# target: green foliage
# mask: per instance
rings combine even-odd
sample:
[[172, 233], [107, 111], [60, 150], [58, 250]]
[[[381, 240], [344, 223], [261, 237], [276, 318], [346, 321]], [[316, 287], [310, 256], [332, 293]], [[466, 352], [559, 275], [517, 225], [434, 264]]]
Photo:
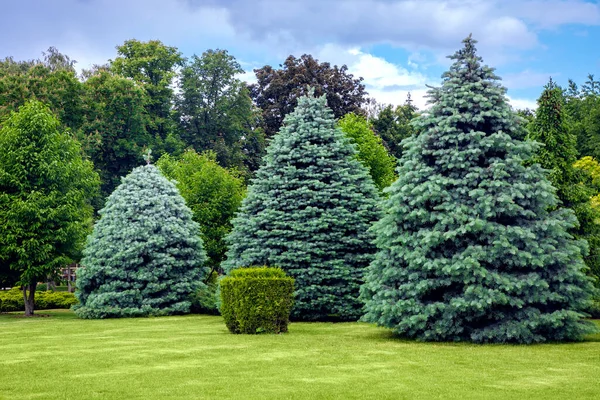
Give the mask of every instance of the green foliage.
[[355, 147], [337, 126], [331, 111], [326, 107], [326, 97], [315, 98], [310, 96], [300, 98], [298, 108], [288, 116], [280, 132], [270, 142], [264, 164], [258, 171], [239, 212], [233, 223], [233, 230], [226, 240], [229, 245], [226, 261], [222, 264], [226, 274], [236, 268], [257, 265], [274, 265], [280, 267], [296, 280], [296, 298], [293, 314], [294, 318], [308, 320], [322, 320], [326, 319], [355, 320], [361, 316], [362, 303], [357, 299], [364, 269], [371, 260], [374, 250], [372, 234], [367, 231], [379, 216], [378, 193], [366, 169], [357, 159]]
[[564, 101], [561, 89], [550, 80], [538, 101], [538, 107], [535, 113], [535, 117], [530, 125], [528, 138], [543, 144], [535, 153], [533, 161], [538, 163], [544, 168], [550, 171], [548, 178], [557, 190], [557, 195], [561, 201], [570, 203], [568, 197], [576, 180], [573, 164], [577, 160], [576, 137], [568, 132], [565, 121], [565, 116], [562, 110]]
[[[0, 131], [0, 217], [0, 268], [9, 270], [18, 275], [18, 285], [27, 286], [32, 295], [28, 304], [33, 308], [36, 283], [57, 273], [58, 269], [78, 258], [84, 240], [91, 227], [92, 210], [90, 200], [98, 190], [98, 178], [91, 163], [82, 158], [80, 146], [68, 133], [61, 130], [59, 121], [46, 106], [36, 101], [30, 101], [7, 119]], [[32, 308], [27, 310], [27, 314], [33, 314]], [[12, 272], [5, 272], [0, 274], [6, 276]]]
[[227, 327], [231, 333], [243, 333], [247, 334], [264, 333], [283, 333], [288, 331], [289, 318], [293, 303], [294, 279], [287, 276], [283, 270], [276, 268], [257, 267], [253, 268], [243, 268], [231, 271], [230, 275], [220, 279], [221, 312]]
[[376, 135], [372, 130], [368, 121], [362, 116], [351, 113], [345, 116], [339, 121], [338, 125], [357, 147], [358, 151], [358, 159], [368, 170], [376, 186], [381, 190], [391, 185], [396, 178], [395, 172], [396, 162], [395, 158], [391, 156], [383, 145], [381, 138]]
[[[73, 305], [78, 303], [73, 293], [63, 292], [53, 292], [39, 291], [39, 289], [35, 297], [35, 309], [39, 310], [46, 309], [68, 309]], [[0, 291], [0, 312], [25, 311], [23, 294], [18, 288], [14, 288], [6, 291]]]
[[158, 160], [157, 166], [167, 178], [174, 180], [187, 205], [193, 211], [193, 218], [200, 226], [201, 234], [208, 257], [208, 264], [212, 269], [216, 269], [224, 258], [226, 247], [224, 240], [225, 235], [231, 231], [231, 221], [239, 207], [245, 194], [245, 187], [243, 181], [234, 171], [230, 171], [220, 166], [216, 161], [216, 155], [212, 152], [206, 152], [201, 155], [190, 149], [179, 157], [165, 155]]
[[177, 48], [168, 46], [157, 40], [152, 40], [144, 42], [133, 39], [125, 41], [122, 46], [117, 46], [118, 57], [111, 61], [110, 68], [114, 73], [130, 79], [139, 84], [147, 94], [148, 99], [145, 103], [148, 118], [146, 128], [147, 132], [154, 138], [154, 150], [157, 154], [172, 153], [183, 149], [183, 145], [175, 130], [176, 126], [171, 111], [174, 95], [173, 90], [171, 86], [176, 75], [176, 68], [182, 66], [184, 60]]
[[600, 160], [600, 82], [596, 81], [593, 75], [589, 75], [587, 81], [579, 88], [573, 81], [569, 81], [569, 86], [565, 91], [566, 101], [565, 108], [567, 116], [567, 123], [569, 130], [577, 139], [577, 148], [579, 157], [590, 156]]
[[306, 94], [310, 86], [317, 96], [326, 95], [327, 103], [332, 110], [335, 118], [340, 118], [351, 112], [362, 114], [361, 106], [366, 100], [366, 90], [361, 78], [356, 78], [348, 72], [347, 66], [332, 66], [326, 62], [321, 63], [310, 55], [305, 54], [298, 58], [290, 55], [281, 66], [281, 69], [275, 69], [268, 65], [254, 71], [257, 78], [257, 83], [250, 86], [250, 94], [255, 103], [262, 111], [263, 121], [267, 137], [271, 137], [277, 133], [283, 124], [285, 117], [295, 109], [298, 104], [298, 99]]
[[574, 234], [586, 238], [589, 244], [590, 252], [585, 258], [586, 264], [590, 269], [590, 273], [595, 279], [596, 286], [600, 287], [600, 164], [593, 157], [587, 156], [575, 162], [573, 166], [577, 172], [577, 176], [581, 180], [578, 184], [587, 201], [579, 203], [574, 209], [579, 221], [579, 227], [574, 229]]
[[[584, 259], [589, 269], [598, 280], [600, 269], [600, 210], [593, 207], [589, 199], [598, 194], [598, 190], [593, 187], [593, 175], [586, 176], [586, 166], [591, 168], [591, 163], [584, 160], [577, 163], [576, 137], [568, 128], [564, 106], [565, 101], [562, 89], [557, 87], [551, 79], [538, 101], [538, 107], [535, 113], [535, 117], [531, 123], [528, 137], [544, 145], [536, 150], [533, 161], [538, 163], [544, 168], [550, 171], [548, 178], [555, 188], [561, 206], [571, 208], [575, 213], [579, 223], [569, 231], [577, 238], [586, 239], [589, 247], [589, 253]], [[582, 168], [575, 168], [578, 164]], [[592, 171], [588, 168], [588, 174]]]
[[51, 47], [42, 60], [22, 61], [14, 61], [11, 57], [0, 61], [0, 121], [12, 111], [16, 111], [28, 101], [34, 99], [45, 103], [58, 118], [62, 126], [75, 131], [81, 124], [83, 115], [82, 102], [82, 83], [78, 80], [72, 61], [66, 56], [58, 52], [55, 48]]
[[[225, 50], [207, 50], [200, 58], [196, 55], [183, 67], [179, 83], [180, 93], [177, 98], [177, 112], [182, 130], [182, 137], [188, 146], [192, 146], [199, 152], [212, 149], [217, 155], [217, 160], [221, 165], [229, 168], [234, 167], [243, 170], [248, 158], [260, 159], [264, 148], [253, 148], [248, 153], [245, 145], [246, 139], [263, 132], [254, 129], [259, 122], [245, 83], [238, 79], [237, 75], [244, 72], [239, 63]], [[257, 161], [248, 160], [252, 166]], [[259, 143], [265, 144], [259, 139]]]
[[192, 214], [174, 184], [167, 179], [152, 165], [145, 165], [134, 169], [109, 197], [104, 208], [100, 212], [101, 217], [88, 240], [81, 263], [82, 267], [77, 270], [77, 296], [81, 304], [75, 309], [78, 316], [85, 318], [127, 317], [188, 313], [190, 306], [189, 296], [205, 284], [201, 283], [207, 272], [203, 267], [206, 257], [199, 234], [199, 225], [192, 220]]
[[190, 309], [190, 313], [199, 314], [217, 315], [220, 313], [218, 307], [218, 275], [217, 271], [212, 271], [205, 282], [205, 284], [192, 294], [190, 299], [191, 303]]
[[415, 122], [419, 135], [406, 140], [398, 180], [388, 189], [389, 197], [384, 203], [385, 215], [374, 227], [379, 251], [369, 269], [361, 294], [366, 303], [364, 319], [392, 329], [397, 334], [419, 340], [528, 343], [563, 340], [577, 340], [595, 329], [593, 324], [583, 320], [590, 305], [593, 286], [583, 272], [585, 268], [582, 258], [585, 242], [573, 240], [568, 230], [577, 224], [573, 211], [564, 208], [556, 209], [558, 201], [543, 169], [537, 164], [526, 166], [524, 162], [533, 156], [534, 144], [516, 139], [524, 128], [507, 103], [504, 90], [491, 68], [484, 66], [474, 47], [475, 41], [470, 37], [464, 41], [464, 48], [451, 57], [455, 62], [444, 75], [442, 86], [430, 92], [433, 102], [431, 108]]
[[378, 113], [376, 117], [372, 119], [372, 124], [375, 131], [382, 139], [387, 148], [392, 155], [399, 159], [403, 152], [401, 143], [403, 139], [407, 138], [416, 134], [415, 128], [411, 123], [417, 116], [417, 109], [413, 104], [409, 94], [409, 96], [404, 104], [395, 108], [391, 105], [386, 106]]
[[84, 116], [82, 125], [78, 133], [78, 139], [82, 142], [84, 150], [93, 162], [100, 174], [102, 185], [102, 199], [106, 198], [120, 182], [121, 177], [127, 175], [131, 170], [142, 162], [142, 153], [145, 147], [154, 147], [154, 138], [146, 131], [147, 117], [145, 107], [149, 100], [146, 91], [132, 80], [112, 73], [105, 70], [100, 70], [85, 81], [83, 98]]

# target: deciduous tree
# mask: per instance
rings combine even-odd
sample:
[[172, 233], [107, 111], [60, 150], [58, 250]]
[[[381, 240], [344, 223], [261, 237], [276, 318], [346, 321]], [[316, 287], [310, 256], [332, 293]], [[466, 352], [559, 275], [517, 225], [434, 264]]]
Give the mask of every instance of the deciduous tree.
[[153, 147], [156, 153], [161, 154], [165, 152], [175, 152], [183, 150], [183, 145], [176, 131], [176, 127], [172, 112], [174, 101], [174, 94], [172, 85], [177, 73], [177, 68], [183, 65], [184, 60], [177, 48], [168, 46], [157, 40], [152, 40], [145, 42], [133, 39], [125, 41], [122, 46], [117, 46], [118, 57], [110, 61], [110, 68], [115, 73], [134, 80], [145, 90], [148, 96], [148, 100], [145, 105], [148, 117], [146, 129], [153, 138], [155, 142]]
[[335, 118], [339, 118], [351, 112], [362, 114], [361, 106], [367, 99], [367, 94], [361, 78], [356, 78], [348, 72], [347, 66], [332, 66], [326, 62], [321, 63], [310, 55], [305, 54], [298, 58], [290, 55], [281, 66], [279, 70], [267, 65], [254, 71], [257, 78], [257, 83], [250, 86], [251, 97], [262, 111], [267, 138], [273, 136], [280, 128], [286, 115], [292, 112], [297, 105], [297, 99], [307, 93], [309, 86], [313, 88], [316, 96], [326, 95], [328, 105], [332, 110]]
[[[255, 155], [244, 151], [244, 141], [255, 134], [257, 118], [247, 87], [237, 76], [244, 72], [239, 63], [225, 50], [208, 50], [199, 57], [194, 55], [182, 69], [179, 84], [180, 92], [177, 98], [177, 112], [183, 138], [187, 145], [192, 146], [199, 152], [210, 150], [214, 151], [220, 164], [225, 167], [235, 167], [243, 171], [247, 158]], [[257, 149], [260, 153], [258, 157], [262, 156], [262, 149]]]
[[358, 158], [361, 162], [368, 170], [375, 184], [381, 191], [390, 185], [396, 178], [395, 171], [396, 163], [396, 159], [390, 155], [382, 143], [382, 139], [374, 133], [368, 121], [362, 116], [351, 113], [343, 117], [338, 124], [342, 130], [352, 141], [357, 146], [358, 152]]
[[84, 84], [83, 106], [84, 112], [83, 122], [78, 132], [78, 137], [81, 142], [86, 153], [90, 158], [99, 172], [102, 184], [102, 202], [116, 187], [122, 178], [143, 161], [142, 154], [145, 148], [154, 146], [154, 139], [146, 129], [147, 117], [145, 106], [149, 100], [145, 91], [133, 81], [105, 70], [101, 70], [87, 78]]
[[414, 105], [409, 95], [406, 102], [402, 105], [395, 108], [391, 105], [386, 106], [377, 113], [376, 117], [372, 118], [372, 123], [375, 131], [380, 136], [392, 155], [399, 159], [402, 155], [402, 140], [416, 134], [415, 129], [410, 122], [417, 117], [417, 109]]
[[29, 101], [6, 120], [0, 132], [0, 215], [0, 269], [11, 269], [0, 275], [18, 277], [18, 284], [22, 287], [25, 304], [25, 315], [30, 316], [34, 313], [35, 292], [38, 281], [45, 281], [48, 276], [56, 274], [59, 268], [67, 265], [77, 258], [84, 240], [91, 226], [93, 212], [90, 201], [98, 187], [98, 178], [91, 163], [83, 159], [80, 146], [69, 133], [62, 129], [58, 120], [45, 105], [36, 101]]
[[162, 156], [157, 162], [157, 166], [167, 178], [174, 180], [188, 207], [192, 210], [193, 218], [200, 226], [201, 234], [208, 257], [207, 265], [214, 270], [218, 268], [224, 257], [226, 249], [224, 238], [231, 230], [231, 221], [239, 207], [245, 194], [245, 188], [243, 180], [237, 174], [222, 167], [217, 163], [215, 154], [210, 151], [200, 154], [191, 149], [178, 157], [167, 155]]

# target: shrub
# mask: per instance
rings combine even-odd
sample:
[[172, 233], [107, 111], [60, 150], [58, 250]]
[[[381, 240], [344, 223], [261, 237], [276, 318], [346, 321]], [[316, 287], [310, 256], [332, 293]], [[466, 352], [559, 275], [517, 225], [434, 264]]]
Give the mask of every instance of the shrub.
[[221, 311], [227, 327], [233, 333], [244, 333], [248, 334], [263, 333], [278, 333], [287, 332], [288, 328], [289, 317], [293, 303], [294, 279], [287, 276], [284, 271], [278, 268], [258, 267], [235, 269], [220, 281]]
[[592, 300], [590, 308], [587, 313], [589, 313], [591, 318], [596, 319], [600, 319], [600, 294], [597, 294]]
[[[68, 309], [73, 305], [78, 303], [73, 293], [63, 292], [56, 292], [36, 291], [35, 298], [35, 309]], [[22, 292], [19, 288], [14, 288], [7, 291], [0, 291], [0, 312], [24, 311], [24, 304]]]
[[217, 280], [218, 276], [217, 272], [213, 270], [205, 286], [203, 286], [192, 295], [190, 299], [191, 303], [190, 312], [196, 314], [201, 314], [218, 315], [219, 311], [217, 305], [217, 292], [218, 284]]

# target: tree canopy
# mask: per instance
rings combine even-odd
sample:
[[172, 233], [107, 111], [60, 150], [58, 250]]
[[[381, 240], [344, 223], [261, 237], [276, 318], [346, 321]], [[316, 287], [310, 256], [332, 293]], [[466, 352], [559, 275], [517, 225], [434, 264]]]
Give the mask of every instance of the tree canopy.
[[257, 83], [250, 86], [251, 97], [261, 110], [267, 137], [271, 137], [280, 129], [286, 115], [292, 112], [298, 104], [297, 99], [307, 93], [309, 87], [313, 88], [316, 96], [326, 95], [328, 105], [331, 109], [335, 118], [340, 118], [351, 112], [362, 114], [361, 106], [366, 100], [367, 93], [361, 77], [356, 78], [348, 72], [347, 66], [332, 66], [326, 62], [320, 62], [307, 53], [299, 57], [289, 56], [280, 67], [280, 69], [276, 69], [268, 65], [254, 71], [257, 78]]
[[358, 151], [358, 159], [367, 169], [377, 187], [382, 190], [390, 185], [396, 178], [395, 172], [396, 164], [396, 159], [388, 153], [382, 142], [381, 138], [374, 133], [365, 117], [351, 113], [340, 119], [338, 125], [357, 147]]
[[[195, 55], [183, 66], [179, 83], [180, 92], [177, 97], [177, 117], [181, 127], [182, 137], [188, 146], [192, 146], [198, 152], [209, 150], [214, 151], [221, 166], [243, 170], [249, 164], [251, 169], [255, 161], [245, 159], [262, 156], [262, 148], [257, 148], [250, 152], [245, 152], [245, 143], [253, 140], [254, 136], [262, 135], [262, 131], [257, 129], [258, 119], [246, 86], [237, 76], [244, 72], [239, 63], [225, 50], [208, 50], [199, 57]], [[264, 138], [258, 137], [259, 143], [264, 143]]]
[[223, 260], [226, 249], [224, 238], [231, 230], [231, 222], [240, 205], [245, 194], [245, 186], [243, 180], [237, 174], [222, 167], [216, 162], [216, 154], [209, 151], [199, 154], [194, 149], [190, 149], [180, 156], [163, 155], [157, 162], [157, 166], [166, 177], [173, 180], [193, 214], [193, 218], [200, 226], [201, 235], [208, 258], [207, 265], [216, 270]]
[[183, 146], [175, 128], [175, 122], [171, 111], [174, 98], [174, 93], [172, 85], [176, 75], [176, 68], [183, 66], [184, 58], [176, 47], [167, 46], [158, 40], [151, 40], [147, 42], [132, 39], [117, 47], [118, 56], [110, 62], [110, 69], [115, 73], [124, 77], [129, 78], [138, 83], [149, 96], [145, 106], [148, 117], [146, 129], [154, 139], [154, 150], [159, 154], [166, 152], [170, 153], [181, 151]]
[[83, 159], [80, 146], [69, 133], [63, 130], [58, 119], [52, 113], [48, 107], [37, 101], [28, 101], [5, 121], [0, 132], [0, 218], [0, 269], [10, 269], [0, 275], [18, 278], [17, 282], [23, 289], [26, 316], [34, 313], [34, 301], [37, 282], [57, 274], [59, 269], [77, 259], [85, 238], [91, 227], [93, 211], [90, 202], [98, 188], [98, 178], [91, 163]]
[[396, 107], [389, 105], [383, 107], [375, 116], [371, 121], [375, 132], [382, 138], [383, 142], [391, 154], [397, 158], [402, 157], [402, 140], [416, 134], [415, 129], [411, 123], [417, 116], [417, 108], [413, 105], [410, 95], [404, 104]]
[[153, 137], [146, 129], [148, 117], [145, 107], [149, 101], [148, 95], [140, 86], [130, 79], [115, 74], [105, 70], [101, 70], [89, 77], [83, 84], [83, 121], [77, 135], [86, 153], [93, 162], [100, 175], [102, 183], [102, 200], [109, 196], [120, 182], [122, 178], [143, 161], [142, 154], [145, 148], [152, 147], [155, 142]]

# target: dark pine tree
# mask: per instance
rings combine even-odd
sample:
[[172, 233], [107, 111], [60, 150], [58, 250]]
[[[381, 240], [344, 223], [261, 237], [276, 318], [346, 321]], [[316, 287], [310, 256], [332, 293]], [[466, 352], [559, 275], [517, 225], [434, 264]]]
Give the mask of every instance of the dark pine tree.
[[362, 315], [362, 304], [358, 298], [364, 270], [374, 255], [373, 235], [368, 230], [379, 215], [377, 190], [366, 168], [357, 160], [355, 147], [341, 130], [336, 127], [336, 122], [324, 96], [317, 98], [311, 96], [299, 98], [297, 109], [286, 117], [284, 125], [268, 147], [264, 165], [260, 167], [237, 216], [233, 222], [233, 232], [226, 238], [230, 246], [223, 267], [226, 272], [235, 268], [264, 265], [280, 267], [296, 280], [295, 304], [292, 316], [297, 319], [310, 320], [356, 320]]
[[581, 257], [586, 243], [575, 241], [568, 231], [577, 221], [570, 209], [553, 209], [557, 203], [555, 191], [539, 164], [525, 165], [535, 149], [533, 143], [518, 141], [524, 128], [510, 108], [498, 78], [476, 53], [475, 40], [468, 36], [462, 49], [449, 58], [455, 61], [444, 75], [442, 86], [431, 92], [433, 106], [416, 121], [420, 135], [406, 139], [398, 179], [389, 190], [390, 197], [384, 204], [385, 215], [376, 225], [378, 253], [369, 268], [361, 292], [366, 305], [365, 320], [390, 328], [401, 336], [433, 341], [507, 342], [530, 343], [551, 340], [575, 340], [594, 330], [594, 324], [583, 320], [594, 287], [582, 271], [585, 266]]
[[577, 160], [576, 137], [567, 127], [565, 109], [564, 111], [565, 100], [562, 89], [550, 80], [539, 99], [535, 117], [530, 126], [529, 138], [545, 145], [537, 149], [533, 160], [549, 171], [549, 179], [553, 186], [557, 189], [556, 193], [560, 202], [559, 206], [571, 208], [575, 213], [579, 224], [569, 230], [575, 237], [587, 240], [589, 247], [589, 252], [584, 259], [592, 275], [598, 278], [600, 271], [600, 226], [597, 222], [600, 217], [598, 210], [591, 205], [590, 198], [597, 193], [597, 189], [585, 184], [586, 178], [585, 172], [573, 166]]

